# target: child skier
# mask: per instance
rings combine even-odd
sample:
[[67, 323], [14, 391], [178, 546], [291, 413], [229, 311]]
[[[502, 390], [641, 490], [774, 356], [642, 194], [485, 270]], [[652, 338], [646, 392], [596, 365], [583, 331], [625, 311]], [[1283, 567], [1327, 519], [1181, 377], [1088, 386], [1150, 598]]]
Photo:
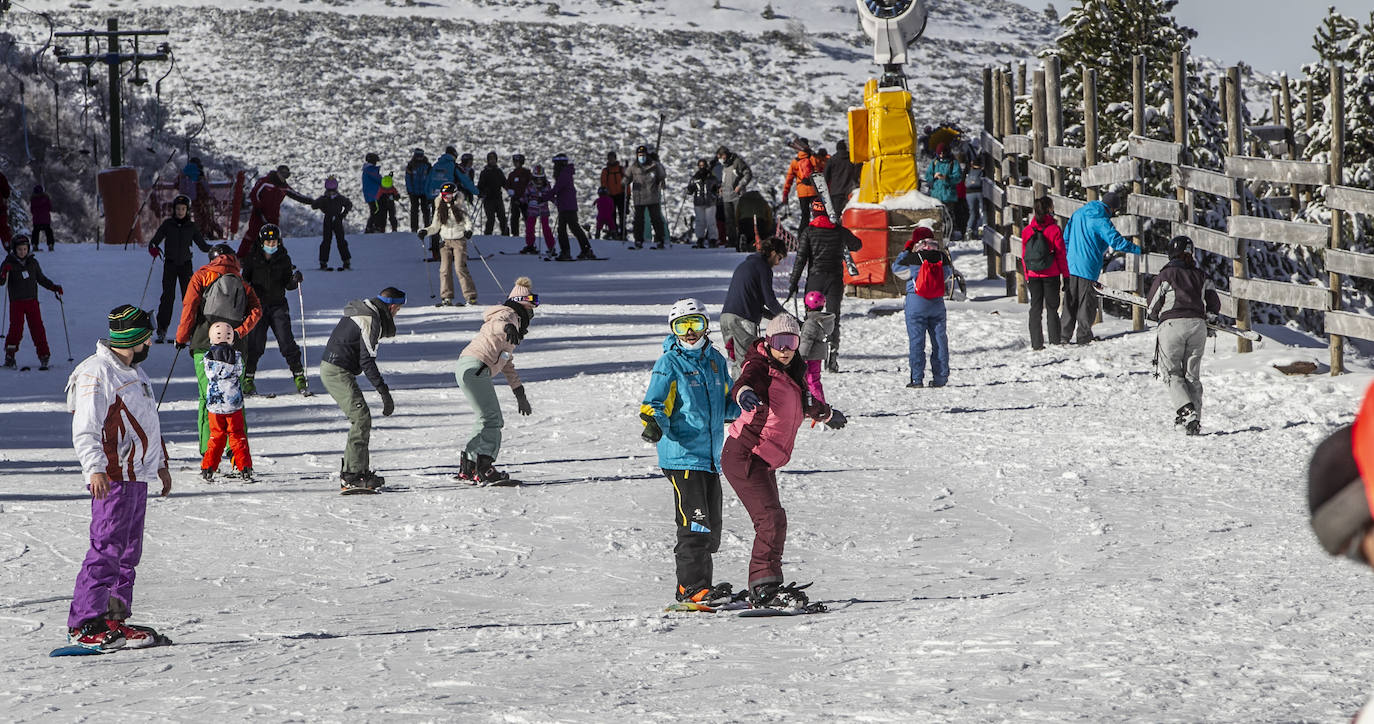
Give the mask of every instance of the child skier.
[[909, 342], [910, 380], [906, 386], [910, 388], [923, 388], [926, 363], [925, 341], [928, 335], [932, 346], [930, 360], [932, 380], [929, 386], [933, 388], [943, 387], [947, 382], [949, 374], [949, 353], [944, 299], [947, 279], [953, 274], [953, 264], [947, 253], [941, 250], [930, 229], [924, 226], [917, 226], [903, 251], [892, 264], [893, 273], [900, 279], [906, 279], [905, 319]]
[[68, 643], [101, 652], [167, 643], [166, 639], [150, 628], [125, 624], [131, 615], [135, 569], [141, 558], [148, 481], [155, 478], [161, 482], [161, 496], [170, 494], [171, 480], [151, 382], [139, 364], [146, 359], [154, 329], [148, 313], [130, 305], [121, 305], [108, 314], [109, 337], [98, 342], [95, 353], [75, 368], [66, 386], [68, 407], [72, 415], [73, 445], [91, 496], [90, 547], [77, 577], [68, 619]]
[[351, 257], [344, 233], [343, 219], [352, 209], [352, 203], [337, 191], [338, 183], [334, 176], [325, 180], [325, 193], [311, 202], [311, 208], [319, 210], [323, 213], [323, 236], [319, 251], [319, 261], [322, 272], [331, 270], [329, 265], [331, 237], [336, 241], [342, 262], [341, 270], [349, 270]]
[[13, 238], [10, 252], [0, 266], [0, 287], [9, 283], [10, 323], [8, 333], [5, 339], [5, 368], [16, 368], [16, 356], [26, 320], [39, 358], [41, 371], [48, 369], [50, 353], [38, 299], [38, 285], [56, 293], [60, 303], [63, 292], [62, 287], [54, 283], [44, 275], [36, 258], [30, 254], [31, 244], [30, 237], [23, 232]]
[[657, 360], [639, 413], [645, 427], [643, 439], [657, 444], [659, 465], [675, 493], [677, 601], [711, 605], [730, 601], [734, 593], [730, 583], [713, 583], [712, 555], [719, 550], [722, 524], [722, 496], [720, 480], [720, 458], [726, 421], [739, 417], [739, 409], [730, 396], [730, 379], [725, 357], [711, 345], [706, 309], [699, 300], [687, 298], [676, 301], [667, 316], [671, 333], [664, 339], [662, 356]]
[[[610, 194], [607, 187], [603, 186], [598, 189], [598, 197], [596, 201], [596, 231], [594, 236], [598, 238], [614, 238], [620, 234], [616, 222], [616, 216], [617, 210], [614, 198]], [[610, 231], [610, 237], [602, 235], [603, 230]]]
[[1162, 380], [1167, 387], [1175, 413], [1175, 425], [1183, 427], [1187, 435], [1199, 435], [1202, 404], [1201, 362], [1208, 334], [1207, 319], [1220, 311], [1220, 300], [1211, 283], [1195, 262], [1191, 238], [1176, 235], [1168, 244], [1170, 260], [1155, 279], [1149, 294], [1149, 318], [1159, 321], [1157, 340]]
[[829, 336], [833, 331], [835, 320], [835, 314], [825, 311], [826, 297], [824, 293], [814, 290], [806, 293], [804, 303], [807, 310], [802, 327], [799, 354], [805, 363], [805, 379], [807, 389], [816, 400], [826, 402], [821, 379], [822, 364], [829, 358]]
[[251, 482], [253, 477], [251, 455], [247, 438], [243, 410], [243, 391], [240, 385], [243, 366], [238, 354], [232, 346], [234, 339], [234, 328], [224, 321], [210, 324], [209, 335], [211, 345], [202, 359], [207, 385], [206, 406], [209, 417], [210, 439], [201, 466], [201, 477], [208, 482], [212, 480], [218, 467], [227, 441], [231, 451], [231, 463], [245, 482]]
[[549, 257], [556, 255], [554, 237], [549, 221], [548, 201], [551, 197], [551, 188], [542, 167], [535, 164], [531, 178], [524, 195], [524, 202], [526, 213], [526, 246], [521, 253], [537, 253], [535, 242], [535, 226], [536, 220], [542, 224], [542, 232]]
[[807, 597], [796, 584], [785, 585], [781, 567], [788, 520], [779, 498], [776, 471], [790, 460], [798, 429], [806, 415], [836, 430], [844, 427], [847, 421], [844, 415], [807, 392], [804, 378], [805, 366], [797, 354], [801, 330], [796, 318], [785, 313], [775, 316], [767, 326], [765, 339], [757, 340], [748, 351], [740, 377], [736, 380], [733, 395], [742, 413], [731, 425], [721, 455], [723, 471], [753, 521], [755, 534], [748, 578], [750, 604], [757, 608], [807, 608]]
[[532, 409], [514, 366], [513, 355], [515, 348], [525, 337], [535, 309], [539, 304], [538, 295], [532, 292], [532, 281], [527, 277], [519, 277], [503, 305], [490, 307], [484, 311], [484, 323], [475, 337], [461, 352], [455, 375], [458, 384], [477, 416], [473, 426], [473, 433], [460, 455], [459, 479], [486, 485], [518, 484], [508, 474], [498, 471], [494, 466], [500, 447], [504, 422], [493, 382], [494, 373], [502, 373], [515, 396], [519, 415], [531, 415]]
[[475, 283], [468, 269], [466, 246], [473, 233], [472, 223], [464, 205], [457, 201], [458, 186], [452, 183], [445, 183], [441, 188], [432, 223], [416, 233], [422, 241], [426, 236], [438, 233], [443, 240], [440, 250], [440, 301], [437, 306], [451, 306], [455, 304], [454, 299], [453, 275], [455, 268], [466, 304], [476, 304], [477, 298]]
[[394, 180], [392, 175], [388, 174], [382, 177], [380, 189], [378, 193], [377, 201], [381, 218], [376, 232], [385, 232], [385, 222], [389, 221], [392, 233], [397, 232], [397, 209], [401, 193], [394, 187]]

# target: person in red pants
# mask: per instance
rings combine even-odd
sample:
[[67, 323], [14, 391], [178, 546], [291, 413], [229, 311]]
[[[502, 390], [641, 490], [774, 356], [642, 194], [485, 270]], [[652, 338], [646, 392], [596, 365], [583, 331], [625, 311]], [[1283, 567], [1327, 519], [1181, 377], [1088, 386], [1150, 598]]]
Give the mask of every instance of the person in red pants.
[[208, 334], [211, 344], [201, 361], [207, 381], [206, 406], [210, 431], [207, 447], [202, 460], [201, 477], [208, 482], [212, 480], [219, 466], [227, 442], [230, 451], [231, 463], [239, 477], [246, 482], [253, 482], [252, 462], [243, 410], [243, 363], [233, 345], [235, 338], [233, 326], [218, 320], [210, 325]]
[[9, 285], [10, 323], [5, 342], [5, 367], [16, 368], [15, 357], [22, 339], [24, 326], [27, 321], [40, 362], [40, 369], [47, 370], [50, 353], [37, 296], [39, 285], [56, 293], [60, 301], [63, 292], [62, 287], [54, 283], [43, 274], [37, 259], [30, 254], [31, 242], [28, 234], [20, 234], [15, 236], [11, 246], [11, 251], [0, 266], [0, 286]]
[[755, 532], [748, 579], [749, 601], [754, 608], [808, 608], [805, 586], [785, 585], [781, 568], [788, 518], [779, 498], [776, 471], [790, 460], [797, 432], [806, 416], [837, 430], [846, 425], [845, 415], [811, 396], [805, 381], [806, 366], [798, 353], [801, 330], [797, 319], [786, 313], [775, 316], [767, 326], [765, 339], [757, 340], [751, 345], [732, 393], [743, 414], [732, 423], [721, 453], [722, 471], [752, 519]]

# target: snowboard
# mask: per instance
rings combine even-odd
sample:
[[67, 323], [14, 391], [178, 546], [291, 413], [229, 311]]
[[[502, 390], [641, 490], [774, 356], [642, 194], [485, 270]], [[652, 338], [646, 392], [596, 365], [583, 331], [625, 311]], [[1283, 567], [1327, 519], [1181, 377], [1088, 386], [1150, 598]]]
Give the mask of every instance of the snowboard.
[[743, 610], [749, 609], [749, 604], [745, 601], [733, 601], [714, 606], [706, 604], [691, 602], [676, 602], [666, 607], [664, 612], [695, 612], [714, 613], [718, 611]]
[[340, 493], [342, 495], [373, 495], [381, 493], [381, 488], [372, 489], [359, 487], [349, 487], [347, 488], [341, 488]]
[[750, 608], [739, 612], [738, 616], [747, 618], [758, 617], [798, 616], [824, 613], [828, 610], [823, 604], [813, 603], [801, 608], [778, 609], [774, 608]]
[[[1105, 286], [1099, 286], [1095, 289], [1099, 296], [1143, 308], [1148, 308], [1148, 302], [1143, 296]], [[1252, 330], [1242, 330], [1231, 325], [1209, 322], [1206, 326], [1210, 329], [1232, 335], [1255, 342], [1262, 341], [1262, 337], [1259, 333]]]
[[[107, 650], [99, 650], [77, 645], [68, 644], [52, 650], [48, 657], [85, 656], [109, 654], [124, 650], [124, 647]], [[169, 637], [145, 627], [137, 626], [129, 626], [129, 628], [150, 632], [154, 635], [154, 643], [140, 648], [149, 648], [172, 645], [173, 641]]]

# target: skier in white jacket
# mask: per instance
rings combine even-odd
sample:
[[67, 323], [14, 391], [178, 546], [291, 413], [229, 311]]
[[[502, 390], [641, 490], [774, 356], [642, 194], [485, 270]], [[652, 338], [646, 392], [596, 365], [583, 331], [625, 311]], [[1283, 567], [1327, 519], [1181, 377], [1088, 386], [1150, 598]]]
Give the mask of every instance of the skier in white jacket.
[[150, 628], [125, 624], [131, 614], [135, 569], [141, 558], [148, 481], [159, 479], [163, 496], [170, 494], [171, 480], [152, 384], [140, 364], [147, 356], [153, 331], [148, 312], [124, 304], [109, 313], [109, 338], [98, 341], [96, 352], [76, 366], [67, 384], [68, 406], [73, 415], [71, 438], [92, 498], [90, 546], [78, 576], [68, 618], [68, 643], [104, 653], [121, 647], [136, 648], [167, 642]]

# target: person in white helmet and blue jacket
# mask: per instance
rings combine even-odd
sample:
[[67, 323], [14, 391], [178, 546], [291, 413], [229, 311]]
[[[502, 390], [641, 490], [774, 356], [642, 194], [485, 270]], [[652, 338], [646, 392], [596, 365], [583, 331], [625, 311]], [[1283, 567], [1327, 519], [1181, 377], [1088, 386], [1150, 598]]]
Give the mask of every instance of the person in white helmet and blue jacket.
[[705, 306], [697, 299], [683, 298], [674, 303], [668, 315], [670, 334], [664, 339], [662, 356], [656, 361], [640, 410], [644, 440], [656, 443], [660, 467], [672, 486], [675, 494], [677, 601], [711, 605], [731, 600], [733, 593], [730, 583], [713, 583], [712, 556], [721, 545], [722, 501], [720, 457], [726, 434], [725, 424], [739, 416], [740, 410], [731, 395], [731, 379], [725, 357], [711, 344], [709, 319]]

